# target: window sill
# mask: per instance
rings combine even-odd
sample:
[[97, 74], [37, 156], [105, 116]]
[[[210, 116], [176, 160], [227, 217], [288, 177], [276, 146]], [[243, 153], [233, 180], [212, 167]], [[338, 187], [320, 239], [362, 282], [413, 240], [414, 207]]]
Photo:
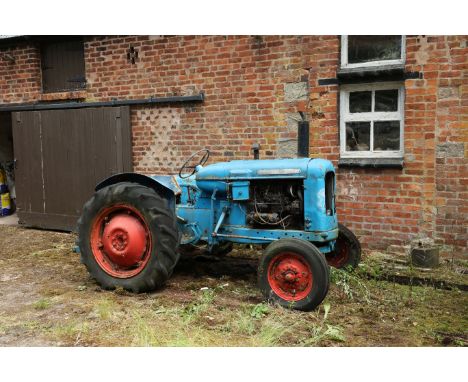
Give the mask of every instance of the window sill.
[[343, 168], [389, 168], [402, 169], [404, 165], [403, 158], [340, 158], [338, 162], [338, 167]]
[[405, 68], [405, 64], [383, 64], [383, 65], [352, 67], [343, 67], [337, 71], [338, 77], [344, 77], [349, 76], [355, 74], [369, 74], [371, 73], [376, 74], [380, 74], [385, 72], [388, 73], [403, 73]]
[[367, 81], [375, 81], [379, 80], [386, 81], [401, 81], [405, 79], [405, 66], [402, 64], [394, 64], [390, 65], [385, 65], [365, 67], [341, 68], [337, 73], [337, 77], [341, 83], [349, 83]]
[[45, 101], [66, 100], [72, 100], [85, 99], [87, 95], [87, 94], [86, 90], [78, 90], [78, 91], [56, 92], [49, 93], [45, 93], [41, 94], [41, 101]]
[[423, 73], [417, 72], [406, 72], [403, 65], [397, 64], [399, 65], [390, 65], [369, 67], [347, 68], [338, 69], [336, 78], [329, 78], [319, 79], [318, 82], [319, 86], [353, 84], [371, 82], [393, 82], [397, 81], [400, 82], [409, 79], [423, 79]]

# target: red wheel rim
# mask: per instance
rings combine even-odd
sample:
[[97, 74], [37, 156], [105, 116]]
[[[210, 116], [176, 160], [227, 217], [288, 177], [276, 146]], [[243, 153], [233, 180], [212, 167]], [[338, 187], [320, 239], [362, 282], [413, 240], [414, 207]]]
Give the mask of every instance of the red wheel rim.
[[313, 283], [313, 278], [310, 266], [304, 259], [303, 257], [295, 253], [285, 252], [277, 255], [270, 261], [267, 274], [269, 285], [276, 295], [287, 301], [298, 301], [304, 299], [311, 291]]
[[141, 272], [147, 264], [150, 257], [152, 245], [150, 231], [143, 217], [137, 209], [129, 205], [120, 204], [103, 209], [95, 219], [91, 229], [91, 247], [94, 258], [102, 269], [111, 276], [119, 278], [129, 278], [134, 276]]
[[327, 261], [329, 265], [336, 268], [340, 268], [344, 266], [348, 262], [349, 258], [349, 253], [351, 249], [349, 243], [343, 236], [339, 235], [336, 241], [334, 253], [327, 256]]

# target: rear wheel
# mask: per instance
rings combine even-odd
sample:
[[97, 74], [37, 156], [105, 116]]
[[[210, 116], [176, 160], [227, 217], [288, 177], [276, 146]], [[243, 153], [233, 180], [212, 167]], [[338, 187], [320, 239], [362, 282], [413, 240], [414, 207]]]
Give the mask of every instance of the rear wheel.
[[84, 205], [82, 215], [78, 221], [79, 243], [82, 263], [86, 266], [89, 272], [103, 288], [108, 289], [119, 287], [138, 293], [152, 290], [162, 285], [170, 277], [179, 257], [177, 249], [179, 237], [174, 211], [172, 211], [167, 200], [163, 198], [150, 188], [133, 183], [120, 183], [103, 188], [96, 192], [92, 198]]
[[330, 266], [337, 268], [351, 268], [353, 269], [357, 267], [361, 258], [361, 247], [359, 241], [352, 231], [343, 225], [339, 223], [339, 234], [336, 242], [334, 251], [326, 256], [327, 261]]
[[282, 306], [299, 310], [310, 311], [321, 303], [327, 294], [329, 285], [329, 268], [324, 257], [318, 248], [309, 242], [297, 239], [281, 239], [270, 244], [265, 250], [260, 260], [258, 272], [258, 281], [260, 289], [266, 298], [278, 303]]

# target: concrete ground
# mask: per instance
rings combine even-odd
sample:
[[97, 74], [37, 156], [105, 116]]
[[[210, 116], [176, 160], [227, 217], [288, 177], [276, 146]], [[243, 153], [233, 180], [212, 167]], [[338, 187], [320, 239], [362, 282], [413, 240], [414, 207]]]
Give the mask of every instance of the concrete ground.
[[18, 224], [18, 217], [16, 213], [13, 214], [8, 216], [0, 216], [0, 225], [4, 225], [17, 226]]

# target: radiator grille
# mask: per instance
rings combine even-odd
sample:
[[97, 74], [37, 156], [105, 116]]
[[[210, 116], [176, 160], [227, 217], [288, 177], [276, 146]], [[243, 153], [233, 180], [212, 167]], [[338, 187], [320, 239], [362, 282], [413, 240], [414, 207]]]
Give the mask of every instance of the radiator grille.
[[335, 194], [334, 188], [335, 184], [335, 176], [334, 172], [327, 172], [325, 176], [325, 202], [326, 214], [330, 216], [334, 214], [335, 212], [334, 198]]

